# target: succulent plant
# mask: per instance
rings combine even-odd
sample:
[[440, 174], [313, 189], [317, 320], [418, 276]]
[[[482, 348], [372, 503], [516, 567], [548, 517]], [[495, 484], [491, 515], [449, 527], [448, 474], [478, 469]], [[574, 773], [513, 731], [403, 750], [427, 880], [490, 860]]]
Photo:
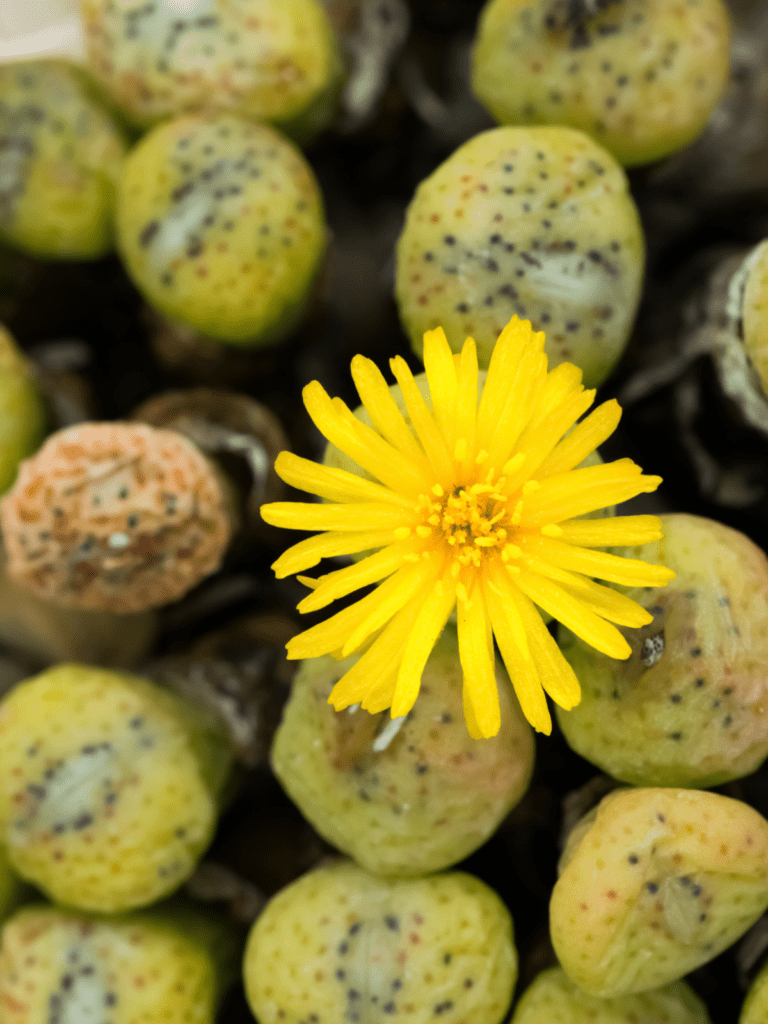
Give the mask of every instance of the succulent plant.
[[2, 501], [0, 513], [10, 575], [38, 596], [64, 606], [121, 612], [139, 611], [176, 599], [219, 566], [231, 534], [233, 517], [218, 470], [182, 434], [138, 423], [81, 423], [52, 434], [33, 458], [23, 461], [15, 485]]
[[461, 666], [455, 629], [448, 626], [432, 652], [423, 677], [420, 700], [404, 721], [393, 722], [385, 712], [377, 714], [336, 712], [327, 703], [333, 686], [356, 658], [340, 662], [329, 656], [302, 662], [272, 750], [272, 765], [284, 788], [319, 832], [372, 873], [399, 876], [419, 875], [449, 866], [471, 853], [486, 840], [526, 790], [533, 767], [534, 740], [500, 664], [497, 668], [503, 704], [501, 731], [493, 739], [476, 742], [468, 736], [463, 722]]
[[238, 0], [237, 4], [218, 0], [193, 0], [182, 5], [172, 0], [126, 0], [117, 5], [111, 0], [82, 0], [90, 67], [126, 116], [144, 129], [171, 115], [203, 109], [233, 110], [254, 119], [273, 122], [302, 135], [313, 134], [328, 120], [339, 83], [341, 64], [335, 37], [323, 4], [317, 0]]
[[306, 304], [324, 250], [325, 226], [321, 194], [309, 166], [295, 146], [270, 128], [231, 114], [181, 117], [155, 128], [129, 153], [120, 182], [117, 206], [118, 245], [130, 275], [148, 302], [170, 318], [181, 321], [212, 338], [235, 345], [260, 346], [276, 343], [295, 326]]
[[582, 369], [586, 387], [599, 385], [617, 364], [632, 326], [643, 274], [644, 242], [638, 215], [623, 172], [611, 155], [581, 132], [565, 127], [505, 127], [484, 132], [465, 143], [420, 184], [407, 212], [405, 226], [397, 244], [396, 296], [402, 321], [415, 352], [421, 357], [423, 332], [442, 325], [455, 344], [469, 335], [476, 339], [480, 366], [487, 366], [495, 341], [513, 313], [530, 320], [535, 330], [544, 330], [550, 367], [569, 360]]
[[501, 124], [564, 124], [585, 130], [625, 165], [643, 164], [659, 159], [687, 145], [702, 131], [727, 86], [729, 63], [729, 15], [723, 0], [690, 0], [677, 4], [656, 0], [638, 4], [614, 0], [489, 0], [482, 12], [473, 53], [472, 83], [475, 94]]
[[758, 375], [764, 394], [768, 397], [768, 240], [763, 240], [750, 255], [747, 276], [744, 285], [741, 313], [743, 343], [750, 360]]
[[4, 846], [0, 845], [0, 924], [8, 917], [22, 901], [27, 893], [28, 888], [25, 884], [11, 867], [7, 851]]
[[550, 901], [550, 930], [555, 951], [565, 972], [581, 990], [604, 999], [654, 989], [676, 980], [716, 956], [740, 937], [768, 907], [768, 822], [749, 805], [717, 794], [695, 790], [639, 788], [611, 792], [572, 832], [561, 860], [561, 872]]
[[768, 685], [764, 668], [768, 655], [768, 558], [746, 535], [711, 520], [684, 514], [662, 515], [664, 539], [631, 551], [631, 557], [658, 558], [675, 571], [677, 577], [664, 589], [637, 589], [629, 593], [654, 615], [652, 624], [626, 633], [633, 652], [625, 662], [616, 662], [586, 647], [570, 633], [561, 636], [561, 648], [582, 683], [582, 703], [557, 717], [569, 746], [617, 779], [634, 784], [698, 787], [713, 786], [752, 773], [768, 755]]
[[646, 992], [603, 999], [589, 995], [578, 988], [560, 967], [554, 967], [540, 973], [525, 991], [517, 1004], [510, 1024], [711, 1024], [705, 1005], [685, 982], [675, 982], [662, 988]]
[[518, 972], [510, 915], [494, 891], [468, 874], [452, 873], [413, 880], [386, 881], [371, 876], [352, 862], [342, 861], [311, 871], [276, 895], [257, 920], [247, 943], [243, 973], [249, 1005], [261, 1024], [339, 1021], [385, 1024], [402, 1013], [417, 1024], [438, 1018], [444, 1024], [498, 1024], [504, 1018]]
[[29, 367], [8, 331], [0, 323], [0, 493], [5, 492], [13, 482], [20, 462], [38, 446], [44, 435], [47, 416], [42, 398], [35, 384]]
[[227, 983], [234, 977], [238, 947], [237, 939], [224, 924], [190, 909], [170, 905], [152, 912], [103, 919], [43, 905], [32, 905], [17, 912], [0, 931], [0, 1000], [4, 1024], [51, 1024], [80, 1021], [162, 1021], [172, 1024], [212, 1024]]
[[231, 765], [231, 752], [222, 730], [197, 709], [141, 678], [80, 665], [60, 665], [15, 686], [0, 703], [0, 835], [15, 871], [61, 903], [84, 910], [113, 913], [146, 905], [172, 892], [191, 874], [215, 827], [219, 799]]
[[748, 991], [740, 1013], [738, 1024], [762, 1024], [768, 1017], [768, 963], [765, 963], [753, 980]]
[[113, 249], [115, 186], [127, 146], [116, 123], [97, 100], [81, 74], [61, 61], [38, 60], [0, 64], [0, 239], [32, 255], [52, 259], [97, 259]]

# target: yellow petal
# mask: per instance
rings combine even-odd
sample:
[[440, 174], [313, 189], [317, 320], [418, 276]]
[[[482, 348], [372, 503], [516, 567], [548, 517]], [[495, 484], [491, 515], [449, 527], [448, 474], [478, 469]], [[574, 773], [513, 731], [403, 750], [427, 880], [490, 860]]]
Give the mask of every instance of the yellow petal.
[[491, 627], [487, 614], [481, 586], [477, 585], [470, 590], [466, 600], [459, 599], [457, 613], [459, 653], [464, 679], [464, 690], [474, 713], [474, 721], [482, 737], [491, 737], [498, 733], [500, 726], [500, 706], [496, 679]]
[[271, 566], [278, 579], [315, 567], [322, 559], [349, 555], [386, 546], [393, 541], [393, 530], [380, 531], [353, 531], [322, 533], [304, 540], [287, 549]]
[[662, 526], [660, 518], [653, 515], [637, 515], [568, 521], [560, 523], [562, 540], [585, 547], [638, 546], [662, 539]]
[[335, 502], [365, 501], [393, 503], [409, 510], [413, 510], [413, 501], [401, 494], [365, 478], [341, 469], [327, 466], [305, 459], [287, 451], [281, 451], [275, 461], [275, 470], [280, 478], [293, 487], [312, 493]]
[[418, 464], [426, 464], [424, 453], [400, 411], [381, 372], [373, 362], [361, 355], [356, 355], [353, 359], [351, 365], [352, 376], [362, 403], [371, 418], [374, 428], [395, 448], [407, 454]]
[[558, 539], [541, 536], [529, 536], [518, 542], [524, 552], [531, 551], [542, 559], [562, 568], [627, 586], [658, 587], [665, 586], [676, 574], [667, 567], [573, 545]]
[[542, 422], [562, 404], [576, 393], [581, 391], [582, 372], [574, 363], [565, 362], [560, 364], [549, 372], [543, 386], [539, 392], [531, 412], [530, 420], [531, 426], [535, 426]]
[[381, 588], [377, 589], [346, 608], [289, 640], [286, 646], [288, 660], [294, 660], [315, 657], [334, 652], [340, 651], [349, 634], [368, 615], [378, 599], [378, 592]]
[[311, 382], [303, 391], [304, 403], [311, 418], [322, 434], [372, 476], [397, 492], [417, 497], [423, 488], [423, 470], [417, 462], [385, 441], [378, 433], [360, 422], [340, 400], [332, 401], [318, 382]]
[[577, 469], [543, 480], [539, 489], [527, 498], [524, 505], [522, 525], [532, 527], [555, 523], [622, 502], [641, 493], [650, 493], [662, 482], [659, 476], [643, 476], [640, 468], [629, 459], [622, 459], [610, 463]]
[[[477, 443], [480, 448], [489, 449], [499, 422], [507, 406], [511, 388], [517, 376], [522, 359], [527, 352], [542, 352], [544, 343], [544, 332], [532, 332], [530, 323], [514, 316], [502, 331], [493, 349], [477, 414]], [[546, 368], [546, 356], [543, 363]]]
[[[299, 603], [297, 609], [301, 614], [321, 609], [337, 599], [393, 574], [402, 566], [407, 555], [413, 552], [413, 544], [409, 542], [396, 542], [383, 549], [353, 564], [323, 576], [317, 588]], [[414, 569], [410, 563], [405, 568]]]
[[409, 368], [403, 359], [398, 356], [390, 361], [392, 371], [401, 388], [407, 411], [419, 440], [432, 466], [437, 479], [448, 480], [452, 470], [452, 461], [447, 448], [445, 440], [417, 385]]
[[458, 388], [455, 417], [454, 436], [456, 441], [463, 440], [466, 444], [466, 453], [462, 461], [461, 469], [465, 472], [474, 462], [476, 450], [475, 443], [475, 428], [478, 399], [477, 395], [478, 385], [478, 368], [476, 347], [473, 339], [468, 338], [463, 347], [459, 361]]
[[524, 569], [515, 575], [514, 582], [520, 590], [539, 606], [565, 625], [587, 643], [608, 656], [619, 659], [627, 659], [631, 654], [631, 648], [618, 629], [600, 617], [593, 611], [554, 582], [529, 570]]
[[420, 559], [417, 563], [406, 565], [388, 581], [378, 588], [378, 600], [367, 617], [351, 632], [342, 649], [342, 655], [346, 656], [360, 647], [370, 635], [376, 631], [398, 611], [405, 603], [418, 593], [425, 600], [431, 601], [431, 591], [442, 560], [439, 555], [428, 559]]
[[328, 700], [337, 710], [362, 701], [366, 694], [396, 670], [402, 656], [402, 650], [411, 628], [414, 611], [412, 602], [395, 615], [365, 653], [361, 655], [334, 687]]
[[432, 331], [425, 332], [423, 358], [435, 418], [447, 442], [450, 451], [455, 444], [454, 422], [458, 383], [454, 358], [443, 329], [440, 327]]
[[529, 644], [541, 683], [544, 689], [558, 705], [568, 710], [577, 705], [581, 698], [581, 689], [574, 671], [563, 655], [535, 607], [528, 597], [514, 585], [510, 592], [510, 600], [516, 604], [525, 626]]
[[489, 452], [489, 465], [500, 466], [504, 464], [529, 420], [531, 410], [538, 394], [546, 379], [547, 358], [543, 353], [532, 348], [523, 355], [514, 379], [507, 383], [507, 402], [501, 415], [489, 430], [492, 440], [487, 445], [478, 437], [478, 445], [483, 447]]
[[413, 517], [397, 506], [373, 503], [326, 504], [293, 502], [276, 502], [261, 506], [262, 519], [271, 525], [290, 529], [311, 531], [328, 530], [338, 530], [342, 531], [392, 529], [409, 525]]
[[612, 434], [620, 421], [622, 411], [617, 401], [613, 399], [603, 403], [572, 430], [557, 446], [539, 468], [537, 475], [539, 479], [549, 476], [566, 472], [577, 466]]
[[569, 396], [548, 414], [546, 419], [535, 424], [529, 424], [524, 430], [514, 448], [515, 453], [521, 452], [525, 453], [525, 461], [519, 470], [506, 477], [505, 492], [510, 493], [537, 472], [540, 465], [552, 451], [563, 435], [589, 407], [594, 400], [595, 390], [579, 392]]
[[445, 580], [437, 580], [427, 599], [423, 601], [413, 621], [413, 627], [406, 643], [396, 682], [392, 703], [392, 717], [407, 714], [413, 705], [418, 693], [424, 668], [431, 652], [447, 621], [456, 601], [455, 586]]
[[[502, 568], [494, 585], [489, 573], [483, 581], [483, 590], [492, 627], [500, 652], [524, 715], [528, 721], [536, 730], [549, 736], [552, 728], [551, 718], [536, 667], [530, 653], [523, 622], [516, 604], [506, 593], [514, 584]], [[520, 643], [522, 634], [524, 645]]]

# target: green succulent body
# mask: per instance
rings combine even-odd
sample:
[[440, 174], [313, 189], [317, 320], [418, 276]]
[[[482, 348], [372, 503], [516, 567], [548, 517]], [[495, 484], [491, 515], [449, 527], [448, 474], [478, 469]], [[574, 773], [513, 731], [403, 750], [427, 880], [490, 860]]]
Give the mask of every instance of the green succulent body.
[[6, 491], [15, 479], [19, 463], [37, 448], [44, 436], [47, 416], [41, 396], [33, 380], [29, 367], [8, 332], [0, 324], [0, 493]]
[[539, 974], [520, 998], [510, 1024], [663, 1024], [711, 1024], [705, 1005], [689, 986], [682, 982], [676, 982], [662, 988], [645, 992], [605, 999], [589, 995], [578, 988], [560, 967], [553, 967]]
[[387, 881], [370, 875], [352, 862], [342, 861], [311, 871], [273, 897], [254, 925], [246, 947], [244, 974], [247, 999], [260, 1024], [298, 1024], [307, 1020], [330, 1021], [359, 1020], [374, 1024], [386, 1024], [401, 1014], [416, 1024], [426, 1024], [438, 1017], [443, 1024], [500, 1024], [505, 1015], [517, 975], [517, 958], [510, 915], [494, 891], [470, 875], [455, 872], [416, 880]]
[[675, 571], [677, 577], [664, 588], [632, 590], [628, 593], [654, 615], [653, 622], [638, 630], [625, 630], [633, 654], [625, 661], [616, 661], [589, 648], [571, 634], [561, 630], [561, 648], [582, 683], [582, 701], [568, 713], [557, 709], [558, 721], [570, 746], [615, 778], [636, 785], [709, 787], [739, 778], [756, 770], [768, 754], [768, 685], [765, 674], [768, 651], [768, 558], [747, 536], [711, 520], [685, 514], [662, 515], [663, 540], [622, 554], [663, 563]]
[[0, 239], [33, 256], [50, 259], [97, 259], [112, 250], [114, 242], [114, 207], [116, 182], [127, 147], [119, 127], [98, 101], [82, 74], [61, 61], [37, 60], [0, 65], [0, 136], [5, 140], [0, 154]]
[[728, 81], [730, 20], [723, 0], [686, 0], [673, 4], [665, 0], [637, 0], [592, 4], [554, 0], [490, 0], [482, 10], [472, 58], [472, 84], [475, 94], [500, 124], [562, 124], [585, 130], [626, 166], [649, 163], [688, 145], [703, 130]]
[[129, 154], [119, 186], [117, 209], [118, 246], [129, 273], [148, 302], [168, 317], [189, 325], [208, 337], [228, 344], [259, 347], [276, 343], [296, 325], [307, 304], [325, 247], [326, 231], [322, 198], [311, 169], [299, 151], [275, 130], [232, 114], [182, 117], [156, 127]]
[[374, 744], [391, 722], [388, 712], [372, 715], [363, 710], [335, 712], [327, 701], [332, 688], [354, 659], [339, 662], [329, 656], [303, 661], [294, 682], [293, 692], [273, 745], [272, 765], [283, 786], [319, 832], [373, 873], [390, 876], [419, 875], [453, 865], [481, 845], [526, 790], [532, 770], [534, 750], [533, 736], [501, 667], [497, 667], [502, 705], [502, 725], [498, 735], [479, 744], [468, 736], [463, 720], [461, 667], [455, 630], [448, 625], [426, 664], [418, 702], [395, 737], [380, 751]]
[[114, 913], [146, 905], [172, 892], [190, 875], [214, 831], [220, 798], [230, 770], [231, 751], [219, 727], [187, 703], [139, 677], [81, 665], [61, 665], [20, 683], [5, 696], [0, 707], [0, 829], [14, 870], [62, 904], [88, 911]]
[[615, 791], [604, 798], [591, 816], [573, 830], [561, 860], [561, 872], [550, 901], [550, 929], [554, 949], [565, 972], [578, 987], [593, 996], [609, 998], [655, 989], [675, 981], [716, 956], [740, 937], [768, 907], [768, 821], [745, 803], [708, 792], [680, 789], [640, 788]]
[[469, 335], [477, 341], [479, 365], [487, 367], [497, 336], [515, 313], [546, 334], [545, 348], [551, 368], [566, 360], [582, 368], [586, 387], [600, 385], [618, 362], [632, 327], [643, 275], [644, 241], [638, 214], [624, 173], [611, 155], [581, 132], [565, 127], [506, 127], [483, 132], [466, 142], [420, 184], [409, 206], [396, 251], [396, 296], [401, 319], [416, 354], [421, 357], [424, 331], [442, 326], [455, 352]]

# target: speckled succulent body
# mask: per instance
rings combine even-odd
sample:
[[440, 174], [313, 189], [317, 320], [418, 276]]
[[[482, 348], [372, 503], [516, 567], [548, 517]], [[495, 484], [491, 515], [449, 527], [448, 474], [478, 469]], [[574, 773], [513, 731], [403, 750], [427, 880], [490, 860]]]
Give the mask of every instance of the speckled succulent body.
[[169, 1024], [212, 1024], [222, 985], [217, 977], [217, 959], [207, 941], [215, 931], [219, 944], [229, 942], [221, 927], [216, 929], [199, 920], [200, 915], [170, 911], [133, 915], [106, 920], [77, 915], [51, 907], [36, 905], [18, 911], [0, 932], [0, 1002], [3, 1024], [128, 1024], [148, 1024], [159, 1021]]
[[178, 433], [138, 424], [108, 423], [78, 424], [51, 435], [35, 456], [22, 462], [15, 485], [4, 498], [0, 510], [9, 574], [37, 596], [64, 606], [120, 612], [138, 611], [175, 600], [219, 566], [232, 529], [229, 505], [218, 473], [193, 444]]
[[622, 353], [632, 325], [642, 280], [644, 244], [639, 218], [623, 172], [611, 156], [581, 132], [566, 128], [537, 128], [502, 128], [484, 132], [467, 142], [421, 183], [408, 209], [406, 223], [397, 246], [396, 293], [400, 315], [415, 352], [421, 356], [423, 332], [441, 325], [450, 339], [475, 338], [480, 364], [487, 367], [496, 338], [512, 315], [518, 315], [546, 334], [545, 350], [551, 367], [568, 360], [583, 369], [585, 387], [595, 387], [607, 377]]
[[95, 259], [110, 251], [114, 241], [114, 208], [116, 180], [127, 147], [114, 121], [89, 94], [79, 76], [64, 63], [55, 61], [31, 61], [0, 65], [0, 239], [32, 255], [56, 259]]
[[184, 117], [160, 126], [140, 142], [127, 159], [118, 194], [117, 218], [119, 247], [133, 280], [148, 301], [165, 315], [187, 324], [206, 335], [228, 343], [259, 346], [277, 342], [294, 327], [305, 305], [325, 246], [325, 225], [321, 195], [311, 170], [299, 151], [274, 130], [233, 115], [210, 117]]
[[564, 124], [583, 129], [614, 154], [619, 161], [630, 166], [654, 161], [688, 144], [702, 131], [726, 87], [729, 65], [729, 15], [723, 0], [686, 0], [673, 4], [666, 0], [612, 0], [592, 4], [582, 0], [489, 0], [482, 12], [473, 54], [472, 85], [478, 98], [501, 124]]
[[526, 789], [533, 766], [533, 737], [500, 665], [497, 669], [503, 706], [501, 731], [494, 738], [478, 743], [469, 737], [463, 722], [461, 669], [455, 630], [448, 626], [429, 659], [422, 682], [419, 702], [388, 744], [384, 732], [392, 721], [387, 714], [335, 712], [327, 701], [333, 686], [355, 659], [339, 662], [328, 656], [303, 662], [294, 682], [293, 691], [272, 750], [272, 766], [285, 789], [317, 830], [373, 873], [385, 875], [418, 875], [455, 864], [483, 843]]
[[561, 636], [562, 649], [582, 683], [582, 702], [570, 712], [557, 715], [568, 743], [579, 753], [621, 781], [641, 785], [712, 786], [749, 774], [768, 756], [768, 681], [764, 670], [768, 660], [768, 557], [744, 535], [715, 521], [683, 514], [662, 515], [663, 540], [626, 553], [632, 557], [658, 558], [675, 571], [677, 577], [664, 589], [633, 590], [630, 594], [655, 616], [649, 626], [625, 633], [632, 648], [631, 658], [621, 663], [602, 656], [569, 634]]
[[18, 685], [0, 704], [0, 825], [13, 867], [58, 902], [90, 911], [115, 912], [145, 905], [175, 890], [189, 875], [212, 834], [217, 816], [217, 801], [230, 764], [229, 748], [222, 735], [191, 707], [141, 678], [72, 664], [55, 668]]
[[172, 0], [125, 0], [117, 5], [109, 0], [82, 0], [90, 67], [129, 119], [144, 129], [174, 114], [201, 109], [235, 110], [257, 120], [288, 124], [302, 117], [304, 130], [320, 127], [332, 109], [330, 101], [341, 67], [335, 38], [324, 7], [318, 0], [193, 0], [182, 5]]
[[768, 907], [768, 821], [745, 803], [704, 791], [672, 789], [626, 789], [609, 794], [585, 822], [573, 832], [562, 858], [563, 869], [551, 896], [550, 929], [555, 952], [566, 973], [583, 991], [604, 998], [657, 988], [679, 978], [716, 956], [740, 937]]
[[689, 986], [680, 981], [653, 991], [603, 999], [583, 993], [558, 966], [540, 973], [521, 997], [510, 1024], [711, 1024], [705, 1005]]
[[20, 461], [34, 450], [43, 438], [46, 422], [46, 411], [40, 394], [34, 383], [30, 369], [8, 332], [0, 324], [0, 494], [13, 483]]
[[443, 1024], [499, 1024], [505, 1014], [518, 973], [510, 914], [493, 891], [470, 875], [454, 873], [416, 880], [387, 882], [373, 877], [351, 862], [344, 861], [312, 871], [282, 891], [269, 903], [252, 930], [245, 954], [244, 977], [249, 1005], [261, 1024], [338, 1024], [384, 1024], [401, 1018], [417, 1024], [438, 1020]]
[[744, 289], [741, 313], [743, 344], [758, 375], [764, 393], [768, 397], [768, 240], [761, 242], [749, 259], [749, 270]]

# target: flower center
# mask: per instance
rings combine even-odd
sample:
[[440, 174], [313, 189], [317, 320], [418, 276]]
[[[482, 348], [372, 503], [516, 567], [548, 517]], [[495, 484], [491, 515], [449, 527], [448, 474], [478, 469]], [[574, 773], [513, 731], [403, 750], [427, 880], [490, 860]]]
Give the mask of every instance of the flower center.
[[538, 488], [538, 482], [529, 481], [512, 494], [504, 493], [505, 477], [493, 480], [494, 474], [491, 470], [485, 480], [466, 484], [456, 484], [447, 492], [439, 483], [432, 486], [430, 494], [422, 494], [416, 507], [423, 520], [414, 532], [421, 538], [445, 546], [446, 553], [452, 562], [452, 575], [457, 578], [463, 567], [480, 568], [486, 556], [493, 552], [499, 553], [505, 562], [520, 555], [520, 550], [512, 541], [521, 521], [523, 501], [526, 494]]

